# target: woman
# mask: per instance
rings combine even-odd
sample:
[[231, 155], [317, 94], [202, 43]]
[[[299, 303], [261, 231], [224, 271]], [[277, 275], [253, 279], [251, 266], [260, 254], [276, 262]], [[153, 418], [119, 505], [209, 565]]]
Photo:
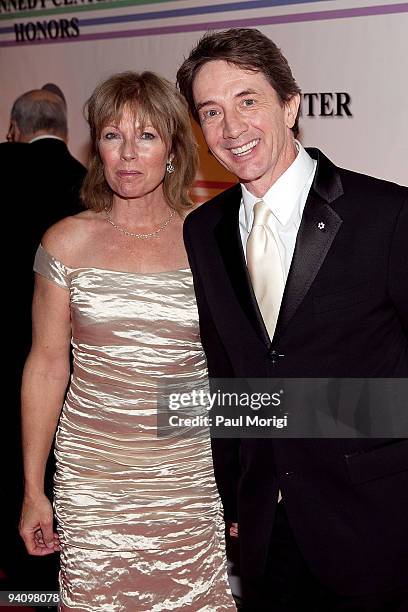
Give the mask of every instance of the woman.
[[[151, 73], [136, 74], [130, 72], [113, 76], [96, 89], [87, 105], [93, 147], [92, 158], [82, 195], [88, 210], [58, 223], [45, 233], [35, 259], [36, 286], [33, 304], [33, 345], [24, 370], [22, 398], [25, 491], [20, 530], [29, 553], [40, 555], [61, 549], [61, 610], [99, 611], [231, 610], [235, 608], [227, 583], [220, 503], [214, 482], [209, 437], [159, 438], [156, 429], [156, 385], [170, 379], [205, 379], [205, 360], [199, 340], [197, 316], [192, 279], [182, 241], [183, 218], [191, 206], [187, 190], [195, 175], [197, 155], [184, 101], [170, 83]], [[45, 463], [59, 418], [69, 375], [69, 344], [73, 346], [74, 370], [59, 422], [56, 440], [55, 511], [59, 535], [52, 531], [52, 508], [42, 489]]]

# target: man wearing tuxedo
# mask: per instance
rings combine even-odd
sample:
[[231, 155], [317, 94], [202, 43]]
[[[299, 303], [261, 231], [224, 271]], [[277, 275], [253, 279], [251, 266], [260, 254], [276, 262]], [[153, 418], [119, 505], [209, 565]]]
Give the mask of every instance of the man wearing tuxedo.
[[19, 227], [19, 245], [18, 268], [14, 266], [12, 281], [16, 284], [16, 291], [19, 296], [18, 304], [24, 312], [20, 312], [20, 339], [26, 338], [26, 345], [23, 351], [19, 350], [23, 364], [31, 344], [31, 306], [34, 277], [32, 270], [35, 253], [42, 236], [49, 227], [61, 219], [76, 214], [82, 210], [79, 193], [87, 170], [69, 151], [67, 145], [67, 105], [62, 93], [54, 84], [55, 91], [50, 91], [51, 84], [47, 84], [45, 89], [31, 90], [18, 97], [12, 106], [9, 130], [7, 136], [8, 143], [1, 144], [2, 169], [7, 180], [5, 181], [6, 199], [9, 204], [6, 209], [7, 226]]
[[[48, 89], [52, 84], [46, 84], [47, 89], [32, 90], [23, 94], [14, 102], [11, 113], [10, 126], [7, 138], [13, 142], [28, 143], [29, 147], [24, 149], [24, 175], [29, 171], [31, 202], [31, 209], [35, 209], [32, 220], [36, 227], [31, 227], [31, 234], [35, 240], [39, 240], [48, 227], [64, 217], [78, 213], [82, 210], [79, 199], [79, 192], [87, 170], [69, 151], [67, 145], [67, 107], [62, 92], [58, 94]], [[21, 168], [14, 168], [15, 177], [21, 176]]]
[[[404, 378], [408, 373], [408, 189], [337, 167], [317, 149], [305, 150], [295, 138], [298, 131], [299, 90], [288, 64], [276, 45], [257, 30], [237, 29], [205, 35], [178, 70], [178, 83], [215, 159], [237, 176], [240, 182], [190, 214], [185, 223], [185, 241], [194, 278], [202, 339], [211, 378], [331, 377]], [[227, 521], [238, 521], [245, 611], [330, 612], [344, 610], [364, 612], [407, 611], [408, 559], [408, 441], [401, 439], [365, 439], [269, 439], [213, 440], [215, 471]]]
[[[3, 215], [5, 227], [15, 238], [15, 248], [10, 250], [7, 262], [2, 271], [3, 284], [6, 289], [4, 304], [6, 324], [4, 334], [4, 345], [7, 349], [6, 369], [3, 373], [6, 382], [4, 403], [7, 408], [4, 413], [3, 424], [7, 433], [3, 438], [8, 448], [7, 461], [13, 465], [13, 470], [3, 470], [1, 485], [7, 496], [7, 503], [2, 507], [4, 531], [1, 565], [6, 571], [10, 581], [8, 586], [14, 590], [25, 589], [56, 590], [59, 561], [55, 558], [40, 560], [28, 556], [21, 545], [17, 527], [17, 522], [21, 506], [22, 490], [18, 483], [23, 483], [20, 438], [20, 392], [22, 369], [31, 345], [31, 309], [34, 281], [33, 266], [35, 253], [42, 236], [48, 227], [63, 218], [81, 211], [79, 192], [86, 173], [85, 167], [70, 154], [67, 145], [67, 114], [66, 103], [58, 87], [48, 84], [45, 89], [26, 92], [17, 98], [11, 110], [10, 126], [7, 136], [8, 143], [0, 143], [0, 163], [3, 179], [2, 189]], [[51, 492], [54, 469], [54, 458], [51, 452], [47, 470], [46, 483], [47, 491]]]

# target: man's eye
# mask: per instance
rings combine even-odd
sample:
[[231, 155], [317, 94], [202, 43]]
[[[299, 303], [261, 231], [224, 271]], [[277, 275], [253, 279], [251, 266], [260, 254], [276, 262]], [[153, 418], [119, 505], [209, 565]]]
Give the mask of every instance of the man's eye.
[[220, 113], [216, 110], [214, 109], [211, 109], [204, 111], [203, 114], [204, 119], [211, 118], [212, 118], [218, 115]]
[[254, 99], [247, 99], [243, 100], [243, 105], [246, 107], [250, 107], [254, 105], [255, 101]]

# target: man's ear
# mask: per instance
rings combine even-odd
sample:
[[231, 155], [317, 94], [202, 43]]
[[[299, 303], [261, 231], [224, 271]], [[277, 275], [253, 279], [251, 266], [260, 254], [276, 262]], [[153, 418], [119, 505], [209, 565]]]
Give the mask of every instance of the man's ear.
[[300, 102], [300, 94], [295, 94], [290, 100], [285, 103], [286, 107], [286, 123], [288, 128], [292, 128], [295, 122], [298, 113]]
[[21, 137], [21, 134], [15, 121], [11, 120], [10, 121], [9, 128], [6, 136], [6, 140], [9, 142], [19, 142]]

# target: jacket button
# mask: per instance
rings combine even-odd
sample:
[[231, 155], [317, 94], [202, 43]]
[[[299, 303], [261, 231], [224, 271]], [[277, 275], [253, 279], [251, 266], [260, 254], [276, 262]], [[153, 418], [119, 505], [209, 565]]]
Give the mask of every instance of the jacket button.
[[271, 348], [268, 352], [268, 357], [271, 361], [272, 365], [275, 365], [281, 357], [284, 357], [284, 355], [279, 353], [279, 351], [273, 348]]

